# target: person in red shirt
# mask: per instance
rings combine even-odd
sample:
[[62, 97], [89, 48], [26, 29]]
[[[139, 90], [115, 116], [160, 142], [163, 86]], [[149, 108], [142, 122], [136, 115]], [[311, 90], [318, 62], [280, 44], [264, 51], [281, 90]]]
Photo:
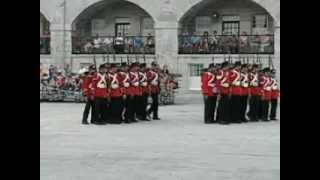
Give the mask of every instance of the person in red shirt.
[[153, 120], [160, 120], [159, 116], [158, 115], [159, 98], [160, 88], [160, 81], [159, 68], [157, 63], [156, 62], [152, 62], [151, 65], [152, 66], [147, 73], [147, 78], [149, 85], [151, 93], [152, 103], [151, 107], [149, 108], [147, 112], [147, 113], [149, 117], [152, 112], [153, 114]]
[[244, 122], [248, 122], [248, 119], [246, 118], [246, 114], [248, 103], [249, 87], [249, 79], [248, 70], [248, 66], [247, 64], [243, 64], [241, 67], [241, 105], [240, 109], [241, 113], [241, 121]]
[[276, 117], [277, 112], [278, 100], [280, 93], [280, 92], [275, 75], [276, 75], [276, 71], [274, 68], [271, 72], [271, 105], [270, 116], [270, 120], [277, 120]]
[[122, 106], [123, 92], [121, 86], [121, 78], [119, 73], [117, 72], [118, 70], [115, 64], [111, 64], [109, 71], [107, 75], [107, 82], [110, 86], [110, 99], [109, 110], [108, 123], [115, 124], [120, 124], [122, 121]]
[[240, 74], [241, 62], [239, 61], [237, 61], [234, 66], [234, 68], [230, 71], [230, 75], [229, 79], [231, 84], [231, 109], [231, 122], [236, 123], [241, 123], [241, 96], [242, 92], [241, 83], [241, 72]]
[[125, 115], [126, 120], [128, 123], [135, 122], [139, 122], [136, 120], [137, 104], [137, 96], [139, 95], [140, 91], [139, 83], [138, 64], [136, 63], [132, 63], [130, 68], [129, 71], [129, 78], [130, 86], [128, 87], [126, 95], [127, 95], [127, 107]]
[[138, 112], [137, 114], [139, 119], [143, 121], [149, 121], [151, 120], [147, 118], [147, 113], [146, 109], [147, 109], [149, 93], [149, 89], [147, 79], [147, 74], [146, 63], [142, 63], [140, 64], [139, 77], [140, 93], [138, 97], [139, 98], [138, 102], [139, 101], [137, 105], [139, 106], [138, 108]]
[[261, 98], [261, 96], [259, 84], [259, 75], [257, 71], [258, 69], [258, 65], [254, 64], [253, 66], [252, 64], [252, 68], [249, 73], [249, 93], [250, 97], [249, 104], [249, 110], [248, 114], [250, 121], [258, 121], [259, 116], [259, 102]]
[[108, 86], [107, 82], [106, 69], [104, 65], [100, 65], [99, 68], [99, 72], [95, 74], [95, 75], [92, 80], [93, 81], [92, 83], [94, 99], [94, 105], [95, 109], [94, 118], [94, 122], [97, 124], [105, 124], [107, 123], [108, 115], [108, 101], [109, 95]]
[[206, 71], [202, 73], [201, 80], [201, 87], [204, 100], [204, 121], [206, 124], [210, 124], [215, 122], [214, 120], [215, 108], [217, 97], [217, 93], [215, 81], [215, 73], [214, 75], [215, 68], [213, 63], [211, 63]]
[[260, 84], [262, 89], [261, 90], [262, 94], [261, 101], [261, 117], [262, 121], [268, 121], [269, 107], [269, 106], [271, 99], [271, 77], [270, 70], [269, 68], [265, 68], [263, 72], [264, 72], [260, 80]]
[[219, 83], [217, 87], [218, 87], [219, 97], [220, 95], [217, 111], [217, 122], [221, 124], [229, 124], [230, 122], [230, 100], [229, 96], [230, 92], [229, 71], [229, 63], [227, 62], [223, 62], [221, 65], [221, 70], [218, 70], [218, 72], [217, 79], [218, 79], [217, 83]]
[[83, 79], [82, 87], [82, 92], [86, 102], [83, 114], [82, 120], [82, 124], [89, 124], [87, 120], [90, 110], [91, 108], [91, 123], [94, 123], [94, 117], [93, 119], [94, 109], [94, 101], [92, 87], [92, 80], [95, 73], [95, 68], [94, 66], [90, 66], [88, 72], [85, 72], [85, 76]]

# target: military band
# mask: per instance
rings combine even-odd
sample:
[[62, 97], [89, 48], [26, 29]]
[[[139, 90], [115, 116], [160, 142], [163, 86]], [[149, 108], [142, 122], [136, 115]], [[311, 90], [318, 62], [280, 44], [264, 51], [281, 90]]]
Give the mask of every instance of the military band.
[[280, 91], [275, 77], [276, 71], [271, 68], [260, 69], [259, 65], [255, 64], [251, 65], [238, 61], [233, 64], [226, 61], [220, 64], [215, 64], [211, 63], [207, 69], [201, 74], [201, 87], [204, 100], [204, 121], [206, 124], [217, 123], [223, 124], [265, 121], [276, 120], [278, 102]]
[[[105, 124], [110, 124], [131, 123], [141, 121], [150, 121], [152, 113], [152, 120], [160, 120], [158, 112], [158, 98], [160, 90], [159, 76], [159, 67], [156, 62], [152, 62], [151, 67], [147, 67], [146, 63], [135, 63], [129, 64], [125, 63], [121, 63], [120, 68], [115, 64], [106, 63], [99, 66], [97, 71], [95, 65], [91, 65], [85, 73], [82, 86], [82, 92], [86, 99], [86, 103], [83, 114], [82, 124], [89, 124], [88, 120], [88, 116], [91, 108], [91, 124], [96, 124], [100, 125]], [[148, 100], [149, 96], [152, 100], [152, 103], [148, 110]]]

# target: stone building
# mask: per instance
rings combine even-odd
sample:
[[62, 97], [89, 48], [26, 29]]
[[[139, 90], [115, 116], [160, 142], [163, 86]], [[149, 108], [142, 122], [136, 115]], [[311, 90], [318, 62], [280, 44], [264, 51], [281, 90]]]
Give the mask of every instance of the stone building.
[[200, 70], [213, 61], [220, 62], [227, 59], [253, 62], [258, 60], [266, 66], [270, 65], [271, 59], [273, 65], [278, 71], [278, 78], [280, 82], [280, 0], [274, 0], [40, 0], [40, 62], [45, 65], [53, 64], [62, 67], [67, 65], [71, 66], [72, 71], [77, 72], [81, 67], [93, 62], [94, 57], [98, 64], [105, 62], [144, 61], [148, 63], [155, 60], [161, 65], [168, 65], [171, 72], [181, 74], [181, 86], [183, 91], [200, 90]]

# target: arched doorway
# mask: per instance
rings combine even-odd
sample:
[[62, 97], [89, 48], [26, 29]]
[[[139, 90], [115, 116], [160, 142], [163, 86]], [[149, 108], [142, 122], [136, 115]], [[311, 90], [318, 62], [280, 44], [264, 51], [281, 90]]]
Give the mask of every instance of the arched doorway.
[[179, 54], [260, 54], [274, 54], [274, 21], [272, 16], [261, 6], [250, 0], [203, 0], [187, 11], [179, 21]]
[[73, 54], [114, 54], [112, 53], [121, 54], [154, 54], [155, 50], [154, 29], [154, 21], [150, 15], [136, 4], [126, 1], [104, 0], [92, 5], [83, 11], [72, 23], [72, 50]]
[[41, 12], [40, 13], [40, 54], [50, 54], [50, 24], [49, 22]]

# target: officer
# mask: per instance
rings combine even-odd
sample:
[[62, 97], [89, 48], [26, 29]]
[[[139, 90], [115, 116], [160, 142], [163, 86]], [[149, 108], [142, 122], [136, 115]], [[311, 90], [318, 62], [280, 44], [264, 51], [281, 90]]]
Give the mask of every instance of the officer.
[[94, 98], [92, 88], [92, 80], [95, 75], [96, 71], [94, 65], [90, 65], [89, 68], [88, 72], [85, 72], [85, 76], [83, 80], [82, 87], [82, 91], [86, 101], [85, 108], [83, 113], [82, 124], [89, 124], [87, 120], [89, 114], [90, 108], [91, 110], [91, 123], [94, 124], [95, 122], [93, 116], [95, 108], [94, 107]]
[[132, 63], [130, 68], [129, 71], [129, 79], [130, 85], [127, 92], [127, 107], [125, 115], [126, 120], [128, 123], [135, 122], [139, 122], [136, 120], [137, 104], [137, 96], [139, 93], [139, 79], [138, 68], [138, 64], [136, 63]]
[[146, 63], [141, 63], [140, 66], [139, 74], [139, 78], [140, 92], [138, 98], [138, 116], [140, 120], [145, 121], [149, 121], [151, 120], [147, 118], [147, 109], [149, 93], [149, 89], [147, 79], [146, 67]]
[[120, 72], [118, 73], [120, 78], [121, 87], [123, 95], [122, 106], [122, 119], [123, 119], [125, 123], [129, 123], [128, 119], [129, 118], [125, 116], [127, 110], [128, 104], [128, 98], [127, 98], [129, 94], [130, 81], [129, 72], [129, 67], [126, 62], [121, 64]]
[[246, 113], [248, 104], [249, 86], [248, 68], [248, 66], [247, 64], [243, 64], [241, 67], [241, 105], [240, 109], [241, 113], [240, 114], [240, 118], [242, 122], [248, 122], [248, 119], [246, 117]]
[[278, 102], [278, 97], [279, 99], [280, 92], [277, 81], [275, 75], [276, 75], [276, 71], [274, 68], [271, 72], [271, 105], [270, 116], [270, 120], [277, 120], [276, 118]]
[[242, 91], [241, 84], [241, 72], [240, 74], [241, 63], [240, 61], [236, 61], [234, 67], [230, 72], [231, 93], [231, 121], [234, 123], [241, 123], [241, 95]]
[[255, 122], [258, 121], [259, 117], [259, 109], [261, 96], [259, 84], [259, 76], [257, 70], [258, 70], [258, 66], [259, 65], [256, 64], [252, 65], [249, 75], [249, 84], [250, 92], [249, 109], [248, 116], [250, 120], [251, 121]]

